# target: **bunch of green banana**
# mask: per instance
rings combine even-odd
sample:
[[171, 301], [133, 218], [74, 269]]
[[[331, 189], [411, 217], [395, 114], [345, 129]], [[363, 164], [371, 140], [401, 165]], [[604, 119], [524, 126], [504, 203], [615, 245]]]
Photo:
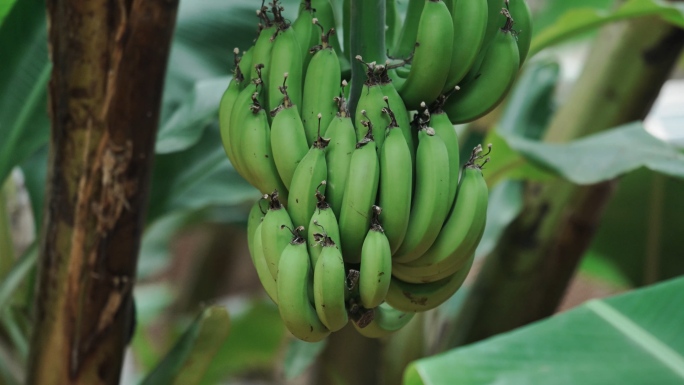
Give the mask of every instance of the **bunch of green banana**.
[[[437, 308], [460, 288], [469, 272], [485, 226], [488, 192], [481, 168], [489, 159], [478, 145], [464, 166], [460, 166], [458, 138], [453, 124], [469, 122], [489, 112], [504, 99], [529, 51], [531, 33], [530, 12], [524, 0], [410, 0], [403, 26], [395, 8], [389, 9], [387, 37], [391, 55], [386, 61], [364, 63], [366, 79], [356, 106], [348, 106], [350, 49], [347, 28], [341, 45], [331, 0], [302, 0], [296, 21], [285, 20], [280, 0], [264, 1], [256, 13], [259, 20], [259, 33], [254, 45], [241, 54], [236, 48], [233, 77], [220, 101], [219, 122], [224, 149], [235, 170], [259, 191], [260, 197], [250, 210], [247, 226], [249, 252], [265, 292], [277, 306], [288, 331], [304, 341], [318, 341], [350, 323], [365, 337], [382, 338], [405, 326], [415, 313]], [[349, 1], [343, 7], [347, 27]]]

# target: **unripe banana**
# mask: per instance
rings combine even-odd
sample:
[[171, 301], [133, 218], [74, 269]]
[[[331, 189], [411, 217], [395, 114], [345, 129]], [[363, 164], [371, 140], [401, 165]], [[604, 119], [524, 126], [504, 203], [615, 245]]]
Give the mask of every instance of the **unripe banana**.
[[260, 225], [265, 214], [265, 212], [261, 205], [263, 198], [259, 198], [252, 207], [248, 215], [247, 228], [248, 245], [248, 249], [250, 253], [250, 257], [254, 260], [254, 247], [253, 247], [256, 228]]
[[[324, 151], [330, 140], [321, 137], [319, 129], [319, 136], [297, 167], [293, 175], [288, 203], [288, 210], [294, 225], [298, 227], [308, 225], [316, 206], [315, 192], [317, 187], [322, 181], [327, 179], [327, 164]], [[320, 188], [322, 194], [325, 194], [325, 185]]]
[[418, 32], [418, 28], [425, 3], [425, 0], [409, 0], [405, 18], [402, 29], [392, 50], [391, 55], [394, 57], [406, 57], [413, 51]]
[[240, 175], [247, 180], [250, 184], [255, 185], [255, 180], [248, 173], [240, 155], [240, 151], [242, 144], [242, 137], [244, 133], [244, 122], [249, 119], [253, 115], [251, 107], [252, 103], [252, 97], [256, 94], [257, 98], [262, 105], [263, 103], [263, 88], [261, 76], [259, 76], [264, 65], [255, 65], [257, 74], [251, 82], [243, 89], [239, 93], [235, 101], [228, 117], [230, 122], [227, 129], [227, 135], [221, 135], [229, 139], [229, 149], [233, 154], [233, 166]]
[[411, 162], [411, 151], [408, 146], [402, 132], [397, 126], [397, 119], [388, 101], [388, 107], [384, 108], [384, 112], [391, 118], [386, 139], [379, 153], [380, 174], [378, 200], [384, 212], [383, 217], [384, 229], [393, 253], [397, 250], [403, 241], [408, 227], [411, 208], [411, 201], [413, 185], [413, 166]]
[[298, 227], [294, 232], [294, 236], [281, 255], [278, 269], [277, 282], [278, 304], [279, 312], [287, 329], [296, 337], [304, 341], [315, 342], [324, 339], [330, 332], [320, 320], [309, 299], [309, 287], [314, 275], [307, 249], [305, 239], [295, 233], [303, 231], [303, 227]]
[[265, 197], [270, 199], [269, 207], [264, 217], [261, 233], [263, 248], [263, 253], [268, 267], [274, 279], [277, 277], [277, 270], [282, 252], [286, 246], [291, 242], [292, 235], [286, 228], [293, 228], [292, 220], [290, 218], [287, 211], [280, 203], [278, 191], [274, 191], [271, 195], [265, 195]]
[[[363, 86], [363, 88], [357, 104], [355, 119], [356, 136], [357, 141], [361, 141], [365, 136], [367, 132], [367, 128], [361, 123], [365, 119], [371, 120], [373, 126], [373, 136], [377, 149], [381, 149], [385, 138], [385, 128], [389, 125], [390, 121], [388, 116], [381, 111], [385, 106], [383, 91], [378, 83], [375, 75], [376, 67], [376, 63], [365, 63], [367, 67], [367, 79]], [[357, 55], [357, 60], [362, 61], [361, 57]]]
[[251, 46], [248, 50], [244, 52], [241, 58], [238, 66], [240, 70], [244, 77], [244, 82], [241, 83], [241, 89], [245, 87], [251, 80], [251, 73], [253, 66], [252, 61], [254, 46]]
[[[315, 234], [324, 234], [331, 239], [338, 249], [340, 249], [340, 234], [337, 219], [329, 204], [325, 201], [326, 197], [317, 189], [315, 194], [318, 201], [308, 226], [307, 233], [307, 243], [310, 256], [312, 260], [312, 265], [315, 267], [322, 248], [320, 243], [316, 240]], [[327, 181], [322, 181], [320, 185], [325, 185]]]
[[373, 218], [370, 229], [367, 234], [363, 243], [361, 252], [360, 275], [358, 284], [361, 304], [367, 308], [373, 308], [381, 304], [384, 300], [388, 290], [391, 279], [392, 259], [390, 244], [378, 219], [381, 209], [377, 206], [373, 206]]
[[411, 153], [411, 157], [412, 167], [415, 167], [415, 163], [416, 137], [415, 133], [411, 132], [410, 117], [409, 111], [407, 110], [403, 100], [397, 91], [388, 75], [388, 63], [386, 63], [384, 67], [380, 71], [380, 80], [379, 84], [382, 94], [386, 97], [388, 102], [394, 113], [397, 124], [402, 133]]
[[500, 28], [502, 28], [504, 20], [501, 17], [501, 11], [505, 6], [505, 0], [487, 0], [488, 5], [487, 16], [487, 25], [484, 38], [482, 48], [486, 50], [491, 41], [492, 41]]
[[234, 51], [235, 57], [235, 65], [236, 67], [233, 76], [226, 90], [222, 96], [219, 107], [219, 124], [221, 137], [225, 152], [234, 168], [235, 168], [235, 155], [233, 151], [232, 145], [235, 138], [231, 137], [230, 126], [230, 116], [240, 92], [240, 86], [245, 82], [244, 77], [240, 69], [239, 65], [241, 61], [238, 57], [239, 50], [236, 47]]
[[445, 4], [440, 0], [426, 0], [418, 27], [417, 42], [413, 56], [411, 69], [408, 78], [393, 77], [394, 84], [408, 109], [417, 109], [423, 101], [427, 103], [434, 101], [441, 92], [445, 84], [449, 71], [453, 46], [453, 26], [451, 17]]
[[303, 69], [303, 73], [305, 73], [311, 60], [312, 56], [309, 52], [310, 49], [319, 43], [319, 31], [314, 25], [315, 13], [311, 7], [311, 0], [306, 0], [301, 3], [299, 15], [292, 25], [298, 40], [302, 57]]
[[419, 133], [419, 141], [416, 159], [416, 183], [407, 232], [403, 242], [393, 257], [396, 262], [409, 262], [418, 258], [430, 247], [437, 236], [449, 209], [447, 205], [449, 186], [449, 177], [450, 173], [446, 146], [440, 137], [435, 135], [434, 129], [425, 126]]
[[263, 225], [262, 221], [255, 230], [253, 249], [254, 249], [252, 258], [259, 279], [263, 287], [267, 294], [275, 304], [278, 304], [278, 295], [276, 279], [272, 275], [268, 267], [263, 250], [262, 231]]
[[531, 13], [527, 2], [523, 0], [508, 0], [509, 11], [514, 21], [514, 25], [515, 35], [519, 53], [520, 61], [520, 66], [522, 66], [528, 54], [531, 42], [533, 30], [532, 19]]
[[[335, 98], [339, 111], [327, 128], [324, 136], [331, 139], [326, 151], [326, 158], [328, 169], [328, 173], [326, 193], [326, 197], [335, 215], [339, 218], [341, 211], [342, 203], [352, 155], [356, 145], [356, 136], [354, 127], [344, 97], [341, 95]], [[343, 88], [348, 84], [343, 80]]]
[[303, 59], [300, 53], [299, 43], [295, 33], [290, 24], [283, 20], [278, 12], [275, 17], [278, 23], [278, 27], [273, 45], [270, 69], [268, 69], [270, 82], [266, 84], [268, 89], [267, 94], [269, 109], [274, 109], [280, 104], [281, 96], [279, 89], [280, 83], [272, 80], [278, 79], [282, 79], [286, 72], [288, 75], [288, 93], [293, 105], [297, 106], [300, 113], [302, 104], [303, 66]]
[[380, 173], [375, 143], [373, 139], [373, 124], [369, 121], [362, 121], [368, 130], [364, 139], [357, 143], [351, 159], [339, 221], [340, 232], [343, 248], [343, 256], [346, 263], [360, 263], [361, 250], [371, 218], [371, 207], [375, 201], [377, 194]]
[[285, 187], [289, 190], [291, 181], [297, 166], [307, 153], [309, 148], [304, 131], [304, 127], [298, 111], [288, 96], [286, 83], [289, 77], [285, 76], [285, 80], [283, 85], [280, 90], [284, 97], [281, 105], [270, 113], [273, 118], [271, 126], [271, 146], [273, 154], [273, 158], [280, 177]]
[[237, 154], [241, 164], [245, 166], [245, 170], [248, 176], [248, 180], [262, 193], [268, 193], [275, 190], [280, 191], [285, 202], [287, 199], [287, 190], [280, 179], [273, 158], [271, 149], [270, 130], [266, 113], [259, 103], [255, 94], [253, 97], [253, 103], [250, 107], [253, 111], [242, 123], [242, 132], [240, 136], [240, 144]]
[[[267, 16], [268, 7], [264, 6], [256, 12], [261, 21], [261, 28], [253, 49], [250, 75], [250, 79], [255, 79], [258, 77], [262, 79], [263, 84], [269, 84], [269, 74], [271, 63], [271, 57], [274, 44], [272, 37], [276, 32], [277, 26]], [[257, 73], [255, 66], [261, 64], [265, 70], [260, 73]], [[266, 89], [263, 96], [266, 96], [267, 90]]]
[[487, 0], [453, 0], [453, 4], [452, 20], [454, 28], [454, 34], [452, 54], [450, 64], [449, 73], [442, 92], [447, 92], [453, 89], [463, 78], [468, 72], [474, 63], [482, 47], [487, 28], [488, 6]]
[[478, 165], [474, 162], [479, 158], [474, 150], [473, 155], [466, 165], [459, 186], [456, 202], [439, 235], [429, 250], [418, 259], [406, 264], [394, 264], [393, 269], [393, 274], [404, 281], [413, 283], [432, 282], [446, 277], [460, 270], [474, 252], [481, 238], [485, 228], [488, 197], [487, 186], [482, 175], [481, 169], [482, 165]]
[[[335, 20], [334, 8], [330, 0], [312, 0], [312, 7], [315, 11], [316, 17], [322, 26], [327, 30], [332, 28], [337, 29], [337, 24]], [[339, 40], [337, 36], [333, 36], [330, 42], [337, 55], [340, 62], [340, 67], [343, 72], [350, 67], [350, 64], [343, 52], [341, 48]]]
[[[357, 331], [362, 335], [369, 338], [380, 338], [388, 336], [407, 325], [413, 319], [415, 312], [405, 312], [395, 309], [386, 303], [382, 303], [377, 307], [373, 309], [364, 309], [365, 312], [372, 312], [372, 320], [369, 323], [360, 325], [356, 322], [352, 322]], [[371, 318], [367, 315], [366, 318]]]
[[305, 79], [302, 106], [302, 117], [309, 146], [317, 139], [318, 122], [317, 116], [321, 113], [321, 127], [326, 130], [339, 108], [333, 99], [338, 95], [341, 78], [339, 62], [336, 53], [328, 43], [332, 29], [326, 34], [321, 35], [322, 45], [311, 49], [315, 53], [307, 70]]
[[404, 282], [396, 278], [392, 278], [389, 290], [386, 299], [387, 303], [398, 310], [406, 312], [423, 312], [434, 308], [442, 304], [448, 299], [460, 288], [468, 274], [472, 265], [475, 255], [471, 255], [461, 270], [450, 276], [436, 282], [419, 284], [409, 283]]
[[484, 55], [482, 64], [479, 70], [479, 75], [469, 82], [462, 85], [460, 90], [450, 97], [443, 109], [448, 115], [452, 123], [459, 124], [474, 120], [493, 110], [503, 99], [513, 84], [518, 71], [520, 58], [515, 38], [511, 33], [510, 17], [507, 26], [499, 30]]
[[348, 320], [345, 297], [347, 292], [346, 283], [346, 271], [342, 255], [339, 249], [331, 238], [323, 234], [317, 233], [322, 249], [315, 265], [313, 282], [316, 313], [323, 324], [332, 332], [339, 330], [347, 324]]
[[435, 107], [431, 112], [430, 117], [430, 125], [435, 131], [436, 135], [440, 137], [445, 144], [449, 158], [449, 190], [447, 207], [451, 208], [453, 205], [458, 185], [460, 164], [460, 151], [458, 138], [454, 127], [446, 113], [442, 109], [442, 104], [441, 100], [445, 100], [447, 98], [442, 95]]

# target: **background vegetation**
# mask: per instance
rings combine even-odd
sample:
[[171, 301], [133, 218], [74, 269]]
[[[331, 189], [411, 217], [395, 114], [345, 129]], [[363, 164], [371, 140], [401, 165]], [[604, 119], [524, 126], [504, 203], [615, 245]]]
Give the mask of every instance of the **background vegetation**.
[[[684, 277], [682, 222], [684, 215], [684, 116], [680, 107], [684, 98], [680, 53], [684, 42], [684, 6], [679, 2], [652, 0], [530, 0], [535, 17], [533, 53], [508, 101], [488, 116], [458, 130], [465, 149], [476, 143], [495, 143], [491, 162], [484, 171], [491, 190], [487, 231], [478, 250], [478, 266], [465, 287], [445, 305], [417, 319], [387, 341], [366, 340], [347, 329], [319, 344], [302, 343], [288, 336], [275, 307], [263, 293], [246, 251], [245, 215], [258, 193], [234, 171], [221, 148], [217, 120], [217, 103], [231, 76], [232, 48], [246, 49], [256, 36], [255, 1], [194, 0], [180, 2], [164, 84], [149, 198], [134, 290], [137, 324], [124, 360], [121, 382], [153, 384], [277, 383], [398, 384], [407, 364], [417, 359], [407, 374], [406, 383], [463, 384], [495, 383], [600, 384], [680, 383], [684, 378]], [[50, 124], [46, 106], [52, 66], [48, 57], [45, 3], [37, 0], [4, 0], [0, 6], [0, 181], [4, 181], [0, 198], [0, 385], [25, 384], [32, 350], [41, 346], [30, 338], [41, 309], [35, 294], [44, 209], [51, 196], [46, 193]], [[298, 1], [285, 0], [287, 16], [294, 19]], [[607, 299], [597, 298], [626, 291], [630, 293]], [[406, 1], [396, 0], [401, 12]]]

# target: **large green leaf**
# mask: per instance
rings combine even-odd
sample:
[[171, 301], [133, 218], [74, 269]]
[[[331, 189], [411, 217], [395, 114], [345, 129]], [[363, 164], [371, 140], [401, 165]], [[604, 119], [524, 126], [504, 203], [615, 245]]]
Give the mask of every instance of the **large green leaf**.
[[213, 358], [227, 336], [230, 328], [229, 315], [224, 307], [213, 306], [204, 310], [190, 326], [171, 350], [157, 366], [143, 381], [142, 385], [173, 384], [198, 384], [204, 376]]
[[677, 149], [645, 132], [642, 122], [634, 122], [603, 132], [579, 139], [569, 143], [559, 144], [533, 141], [506, 133], [505, 138], [510, 146], [532, 161], [552, 170], [559, 175], [577, 184], [591, 184], [611, 179], [641, 167], [684, 179], [684, 155]]
[[[210, 385], [221, 383], [227, 378], [244, 373], [266, 372], [273, 369], [278, 359], [286, 329], [279, 315], [278, 308], [264, 295], [263, 300], [239, 304], [240, 306], [230, 306], [232, 319], [231, 333], [222, 346], [209, 368], [206, 376], [202, 382], [203, 385]], [[232, 308], [243, 308], [242, 312], [233, 311]]]
[[284, 366], [285, 378], [288, 380], [292, 380], [300, 375], [315, 362], [316, 358], [321, 354], [327, 343], [327, 339], [313, 343], [300, 340], [297, 338], [291, 338], [288, 344], [284, 360]]
[[206, 207], [210, 205], [236, 205], [259, 196], [258, 191], [247, 183], [231, 166], [220, 143], [220, 136], [217, 125], [212, 125], [207, 129], [198, 143], [184, 151], [175, 153], [158, 155], [155, 160], [150, 203], [147, 220], [152, 221], [164, 214], [174, 210]]
[[662, 17], [678, 26], [684, 26], [684, 6], [680, 4], [658, 0], [629, 0], [613, 11], [607, 11], [591, 7], [573, 8], [560, 17], [551, 25], [535, 34], [530, 49], [530, 56], [548, 47], [559, 43], [608, 23], [631, 18], [656, 15]]
[[156, 147], [156, 153], [160, 154], [181, 151], [195, 144], [199, 141], [206, 126], [213, 120], [217, 120], [218, 108], [218, 103], [230, 80], [230, 77], [221, 77], [197, 81], [188, 96], [160, 127], [157, 138]]
[[575, 309], [514, 331], [428, 358], [416, 361], [407, 368], [404, 384], [452, 385], [485, 384], [543, 384], [547, 385], [566, 384], [598, 385], [603, 384], [680, 384], [684, 382], [684, 335], [681, 331], [684, 324], [684, 278], [678, 278], [651, 287], [608, 299], [590, 301]]
[[45, 2], [37, 0], [23, 0], [14, 5], [0, 27], [0, 57], [3, 61], [0, 70], [0, 132], [0, 183], [5, 180], [12, 168], [25, 159], [46, 142], [49, 136], [49, 124], [47, 116], [47, 92], [46, 87], [51, 68], [47, 55], [45, 19]]

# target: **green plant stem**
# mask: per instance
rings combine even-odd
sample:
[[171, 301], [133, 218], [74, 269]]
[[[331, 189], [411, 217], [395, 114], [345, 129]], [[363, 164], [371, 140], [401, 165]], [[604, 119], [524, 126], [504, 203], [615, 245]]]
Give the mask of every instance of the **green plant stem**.
[[[590, 186], [577, 186], [559, 179], [545, 184], [529, 183], [526, 188], [525, 205], [521, 213], [507, 229], [494, 251], [488, 256], [459, 316], [442, 346], [442, 350], [480, 340], [521, 326], [553, 314], [564, 293], [581, 257], [589, 245], [601, 218], [601, 213], [612, 194], [614, 182], [606, 182]], [[656, 18], [644, 18], [609, 26], [601, 34], [592, 51], [581, 76], [568, 99], [551, 121], [545, 140], [551, 142], [564, 142], [645, 117], [679, 56], [684, 42], [684, 31]]]
[[366, 79], [365, 66], [354, 58], [359, 54], [365, 62], [371, 62], [384, 63], [386, 58], [385, 39], [385, 0], [351, 0], [351, 18], [350, 22], [351, 26], [350, 35], [351, 42], [350, 47], [351, 51], [348, 56], [350, 58], [352, 67], [352, 75], [349, 104], [351, 116], [355, 116], [356, 106], [360, 97], [363, 84]]
[[354, 385], [377, 385], [379, 381], [379, 372], [378, 368], [381, 364], [381, 345], [379, 340], [362, 337], [351, 324], [347, 324], [344, 328], [330, 335], [326, 346], [320, 357], [318, 372], [311, 384]]
[[179, 0], [112, 3], [107, 0], [47, 0], [48, 38], [53, 64], [49, 89], [49, 111], [52, 124], [47, 183], [47, 194], [40, 249], [38, 282], [32, 338], [30, 345], [26, 385], [118, 384], [125, 349], [134, 327], [132, 292], [141, 237], [144, 225], [165, 73]]

